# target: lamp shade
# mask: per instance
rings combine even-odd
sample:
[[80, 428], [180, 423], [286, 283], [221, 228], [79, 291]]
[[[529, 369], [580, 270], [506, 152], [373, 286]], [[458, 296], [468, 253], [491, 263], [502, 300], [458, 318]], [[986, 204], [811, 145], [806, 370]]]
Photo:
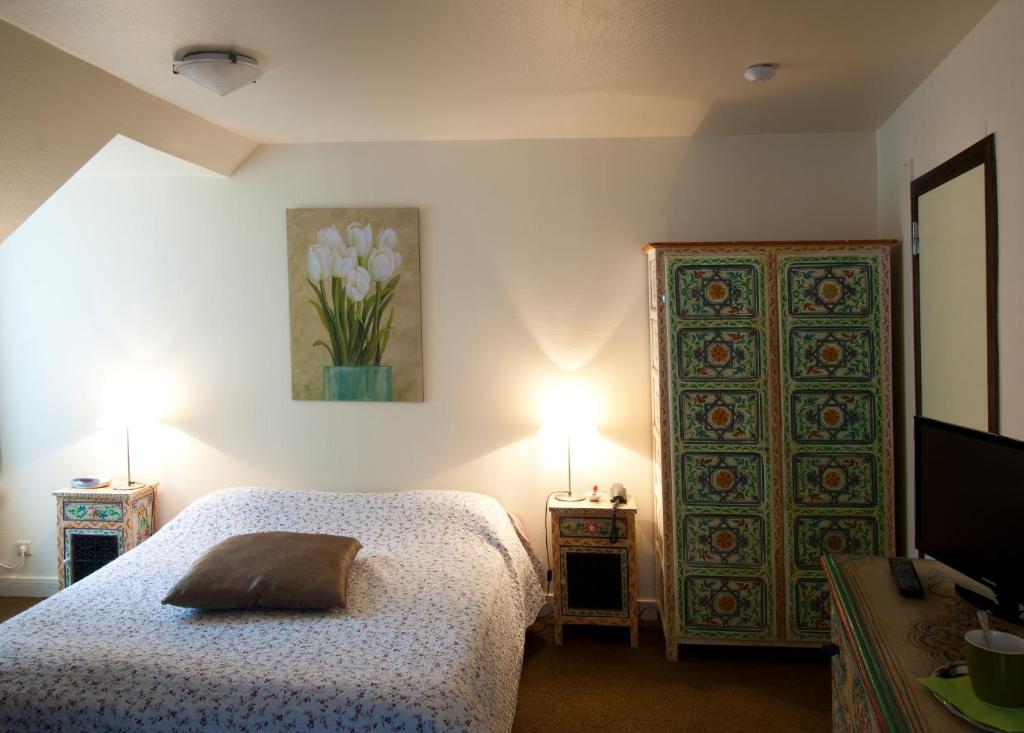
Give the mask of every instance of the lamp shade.
[[95, 426], [102, 429], [114, 429], [137, 428], [152, 424], [163, 418], [167, 410], [169, 395], [169, 391], [165, 380], [158, 375], [123, 375], [111, 381], [106, 391], [102, 412]]
[[187, 54], [180, 60], [173, 63], [173, 73], [186, 77], [207, 88], [220, 96], [224, 96], [248, 84], [255, 82], [263, 74], [254, 58], [230, 51], [205, 51]]
[[567, 383], [554, 386], [545, 394], [543, 406], [543, 421], [540, 431], [555, 436], [563, 436], [578, 437], [592, 433], [596, 430], [596, 413], [594, 396], [579, 383]]

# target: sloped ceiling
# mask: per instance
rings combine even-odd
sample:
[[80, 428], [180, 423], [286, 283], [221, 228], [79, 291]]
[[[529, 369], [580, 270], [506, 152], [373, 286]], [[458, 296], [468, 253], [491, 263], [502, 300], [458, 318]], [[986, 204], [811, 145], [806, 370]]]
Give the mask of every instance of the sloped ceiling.
[[[647, 136], [875, 130], [994, 4], [994, 0], [565, 0], [302, 0], [298, 2], [263, 0], [0, 0], [0, 17], [138, 87], [254, 140], [273, 142]], [[263, 80], [222, 99], [171, 72], [171, 61], [179, 48], [229, 46], [256, 56], [266, 70]], [[749, 84], [741, 71], [755, 61], [779, 63], [778, 78], [768, 84]]]
[[122, 134], [167, 154], [228, 176], [255, 148], [254, 142], [127, 84], [122, 80], [59, 49], [14, 26], [0, 21], [0, 210], [0, 242], [4, 241], [22, 222], [116, 135]]

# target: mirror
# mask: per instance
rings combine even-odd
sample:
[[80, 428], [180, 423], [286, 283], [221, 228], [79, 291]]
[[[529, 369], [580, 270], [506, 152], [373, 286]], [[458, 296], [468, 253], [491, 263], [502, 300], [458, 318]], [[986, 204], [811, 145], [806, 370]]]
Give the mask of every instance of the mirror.
[[998, 432], [997, 248], [997, 228], [994, 135], [989, 136], [911, 183], [912, 204], [915, 356], [917, 414], [972, 428]]

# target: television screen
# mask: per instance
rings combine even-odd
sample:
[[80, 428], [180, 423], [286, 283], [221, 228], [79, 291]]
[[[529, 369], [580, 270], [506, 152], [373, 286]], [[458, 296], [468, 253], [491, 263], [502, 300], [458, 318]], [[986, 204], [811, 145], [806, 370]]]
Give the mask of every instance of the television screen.
[[1024, 442], [917, 416], [915, 420], [916, 512], [916, 544], [918, 549], [996, 590], [1002, 603], [1021, 600], [1024, 595]]

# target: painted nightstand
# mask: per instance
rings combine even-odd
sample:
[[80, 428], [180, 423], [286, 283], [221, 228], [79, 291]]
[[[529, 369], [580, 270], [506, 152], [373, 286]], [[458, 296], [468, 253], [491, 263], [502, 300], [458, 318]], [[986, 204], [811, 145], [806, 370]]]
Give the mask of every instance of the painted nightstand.
[[599, 501], [563, 502], [551, 497], [548, 503], [552, 549], [551, 566], [555, 600], [555, 643], [562, 644], [562, 627], [566, 624], [629, 626], [631, 646], [638, 646], [636, 530], [636, 504], [631, 500], [615, 510], [616, 540], [611, 542], [613, 507], [606, 497]]
[[146, 539], [155, 531], [157, 524], [157, 482], [122, 490], [114, 488], [92, 489], [75, 489], [67, 488], [55, 491], [57, 514], [58, 585], [62, 589], [93, 572]]

